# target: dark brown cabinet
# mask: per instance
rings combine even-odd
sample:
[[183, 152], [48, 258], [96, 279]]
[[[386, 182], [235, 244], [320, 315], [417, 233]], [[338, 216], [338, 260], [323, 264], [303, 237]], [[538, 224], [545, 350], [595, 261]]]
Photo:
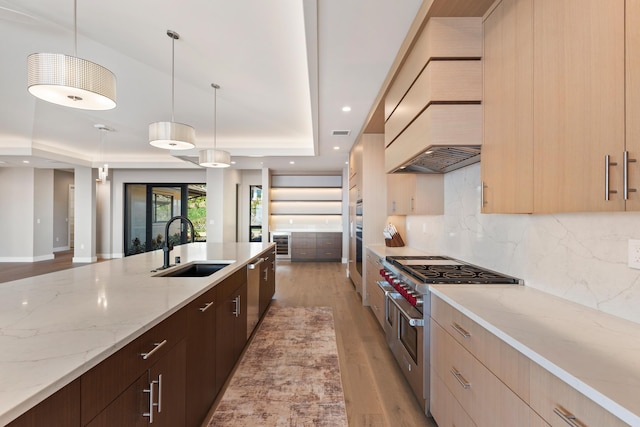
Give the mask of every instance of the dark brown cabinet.
[[46, 425], [50, 427], [69, 427], [80, 426], [80, 380], [77, 379], [25, 413], [15, 420], [7, 425], [7, 427], [41, 427], [43, 424], [42, 420], [46, 420]]
[[275, 285], [276, 265], [275, 250], [268, 252], [262, 265], [262, 274], [260, 287], [259, 304], [259, 316], [262, 317], [269, 305], [275, 293]]
[[187, 364], [186, 371], [187, 381], [186, 400], [187, 426], [196, 426], [201, 424], [208, 412], [219, 390], [216, 384], [216, 319], [217, 287], [214, 287], [187, 306]]
[[224, 384], [236, 363], [247, 341], [247, 277], [245, 269], [240, 269], [228, 278], [218, 286], [218, 304], [216, 308], [216, 349], [215, 354], [216, 386], [219, 390]]
[[[178, 425], [185, 422], [185, 391], [186, 343], [185, 338], [187, 311], [180, 310], [83, 375], [80, 380], [82, 397], [81, 405], [82, 425], [93, 427], [120, 425], [125, 426], [149, 425], [152, 416], [154, 425]], [[179, 424], [174, 423], [179, 419]]]
[[342, 257], [342, 232], [292, 232], [291, 251], [291, 261], [340, 261]]

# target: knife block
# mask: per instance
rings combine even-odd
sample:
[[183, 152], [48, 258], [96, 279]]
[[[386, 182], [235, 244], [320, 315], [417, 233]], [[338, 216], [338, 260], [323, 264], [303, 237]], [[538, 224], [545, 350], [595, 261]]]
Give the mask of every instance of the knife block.
[[397, 233], [393, 235], [391, 239], [389, 239], [385, 238], [385, 245], [388, 247], [401, 247], [405, 246], [404, 242], [399, 233]]

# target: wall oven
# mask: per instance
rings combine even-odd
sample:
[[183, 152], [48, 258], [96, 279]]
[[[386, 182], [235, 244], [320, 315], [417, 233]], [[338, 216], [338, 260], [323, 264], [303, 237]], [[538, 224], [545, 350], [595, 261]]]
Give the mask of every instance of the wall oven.
[[363, 273], [362, 268], [363, 245], [362, 241], [363, 235], [363, 207], [362, 200], [357, 200], [355, 208], [355, 232], [356, 254], [356, 260], [355, 258], [356, 269], [361, 277]]

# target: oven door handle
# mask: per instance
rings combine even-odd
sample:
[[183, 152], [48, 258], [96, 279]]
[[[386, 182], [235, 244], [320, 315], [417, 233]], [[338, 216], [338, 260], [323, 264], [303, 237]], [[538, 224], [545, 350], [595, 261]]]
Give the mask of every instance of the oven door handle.
[[[407, 320], [410, 326], [419, 327], [424, 327], [424, 320], [421, 316], [420, 318], [414, 317], [408, 313], [408, 312], [403, 306], [402, 302], [398, 299], [403, 297], [398, 294], [398, 298], [394, 298], [392, 294], [388, 296], [396, 307], [400, 312]], [[412, 307], [407, 301], [405, 305]]]

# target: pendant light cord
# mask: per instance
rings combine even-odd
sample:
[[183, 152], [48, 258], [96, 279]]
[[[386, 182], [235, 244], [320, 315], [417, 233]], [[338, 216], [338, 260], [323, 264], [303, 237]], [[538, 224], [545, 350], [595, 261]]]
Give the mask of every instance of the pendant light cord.
[[214, 88], [214, 137], [213, 146], [214, 150], [216, 149], [217, 135], [217, 91], [220, 86], [214, 83], [212, 83], [212, 87]]
[[175, 62], [175, 37], [171, 35], [170, 36], [172, 39], [172, 108], [172, 116], [171, 121], [175, 123], [174, 116], [174, 108], [175, 88], [175, 78], [174, 74]]
[[74, 0], [74, 57], [77, 57], [77, 0]]

